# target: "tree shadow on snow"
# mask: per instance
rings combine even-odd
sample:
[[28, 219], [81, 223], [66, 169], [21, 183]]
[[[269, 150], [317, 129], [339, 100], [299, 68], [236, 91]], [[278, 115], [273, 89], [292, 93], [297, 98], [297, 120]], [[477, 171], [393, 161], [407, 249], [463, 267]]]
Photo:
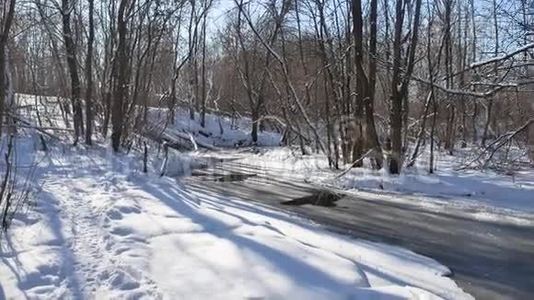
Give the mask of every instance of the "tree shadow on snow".
[[[356, 283], [350, 283], [342, 282], [320, 269], [270, 246], [234, 232], [231, 227], [223, 222], [214, 218], [203, 214], [198, 210], [199, 204], [199, 199], [178, 186], [178, 183], [171, 184], [165, 181], [160, 182], [156, 185], [144, 182], [144, 190], [159, 200], [164, 204], [179, 214], [188, 218], [193, 222], [203, 227], [205, 231], [219, 238], [225, 239], [241, 249], [245, 249], [265, 258], [265, 260], [270, 262], [281, 274], [293, 279], [298, 278], [298, 284], [312, 290], [339, 291], [344, 291], [349, 294], [358, 292], [358, 295], [363, 292], [370, 295], [382, 295], [382, 293], [375, 291], [357, 287]], [[251, 221], [243, 217], [238, 218], [246, 224], [262, 225]], [[219, 207], [219, 209], [215, 208], [215, 210], [221, 213], [226, 213], [233, 217], [238, 217], [234, 214], [230, 214]], [[256, 213], [269, 214], [269, 212], [257, 209]], [[271, 214], [270, 217], [280, 219], [280, 215]], [[224, 205], [231, 205], [236, 203], [225, 202]], [[250, 207], [245, 206], [240, 208], [250, 210]], [[210, 203], [209, 205], [215, 205], [218, 203]], [[274, 229], [266, 225], [269, 230]], [[201, 200], [203, 203], [206, 199]]]
[[[42, 190], [38, 195], [38, 204], [43, 212], [41, 215], [46, 218], [39, 223], [50, 228], [54, 237], [41, 245], [30, 246], [35, 247], [44, 246], [56, 250], [61, 262], [59, 266], [42, 264], [29, 272], [24, 264], [19, 258], [19, 254], [32, 249], [16, 249], [13, 242], [8, 234], [4, 235], [3, 246], [1, 247], [0, 254], [2, 261], [12, 272], [18, 282], [18, 286], [24, 295], [26, 299], [33, 299], [27, 293], [29, 290], [43, 286], [59, 288], [58, 284], [62, 284], [67, 279], [67, 287], [72, 294], [71, 297], [75, 299], [83, 299], [83, 294], [74, 268], [77, 260], [68, 245], [68, 243], [63, 234], [63, 224], [57, 207], [58, 201], [53, 194]], [[53, 280], [54, 277], [60, 280]], [[6, 299], [1, 297], [0, 299]]]

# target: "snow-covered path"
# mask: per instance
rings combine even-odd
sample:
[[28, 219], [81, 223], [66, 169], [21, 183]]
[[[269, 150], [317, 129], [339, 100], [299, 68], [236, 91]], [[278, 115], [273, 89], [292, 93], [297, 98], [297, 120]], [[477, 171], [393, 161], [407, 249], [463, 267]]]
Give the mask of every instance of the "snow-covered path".
[[[75, 258], [73, 279], [78, 280], [80, 291], [76, 290], [76, 296], [91, 294], [111, 295], [113, 290], [128, 291], [139, 289], [134, 294], [147, 295], [158, 295], [155, 285], [148, 275], [138, 268], [121, 259], [117, 254], [121, 251], [120, 244], [114, 237], [121, 236], [126, 233], [111, 227], [112, 221], [121, 218], [123, 214], [127, 214], [139, 212], [138, 207], [139, 195], [127, 192], [128, 186], [116, 183], [106, 186], [108, 179], [98, 182], [89, 176], [72, 178], [68, 176], [53, 176], [57, 178], [47, 178], [50, 183], [44, 186], [44, 192], [57, 197], [60, 204], [60, 215], [71, 234], [68, 241], [70, 251]], [[122, 198], [127, 199], [132, 198], [131, 202], [116, 206], [113, 202], [126, 202]], [[110, 201], [106, 204], [103, 199]], [[115, 178], [109, 178], [113, 182]]]
[[9, 299], [53, 299], [57, 298], [92, 299], [128, 298], [201, 299], [338, 299], [375, 297], [389, 299], [413, 298], [432, 295], [426, 291], [451, 299], [468, 298], [451, 279], [442, 276], [449, 272], [447, 268], [430, 259], [400, 248], [348, 238], [328, 232], [318, 226], [289, 214], [251, 203], [221, 197], [208, 191], [189, 191], [173, 179], [148, 176], [138, 172], [138, 160], [111, 155], [103, 149], [90, 154], [74, 152], [44, 160], [37, 174], [43, 183], [33, 208], [16, 219], [0, 254], [0, 294]]

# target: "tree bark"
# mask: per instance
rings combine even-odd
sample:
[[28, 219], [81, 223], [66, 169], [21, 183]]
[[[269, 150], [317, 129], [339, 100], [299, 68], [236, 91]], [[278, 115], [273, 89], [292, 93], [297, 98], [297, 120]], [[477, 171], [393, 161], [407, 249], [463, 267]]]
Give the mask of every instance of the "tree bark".
[[114, 87], [112, 109], [111, 113], [112, 129], [111, 142], [112, 140], [112, 147], [115, 152], [119, 152], [124, 126], [124, 116], [123, 112], [124, 108], [124, 102], [128, 93], [128, 69], [127, 36], [128, 32], [127, 23], [127, 9], [134, 4], [135, 0], [121, 0], [119, 7], [117, 21], [118, 42], [114, 62]]
[[[355, 112], [356, 126], [361, 131], [356, 133], [358, 138], [353, 142], [362, 144], [353, 146], [353, 161], [359, 159], [363, 153], [369, 149], [373, 149], [374, 168], [380, 169], [383, 163], [382, 156], [382, 151], [376, 130], [374, 115], [374, 101], [376, 81], [377, 63], [376, 65], [377, 51], [377, 0], [372, 0], [370, 4], [371, 7], [369, 24], [370, 28], [369, 47], [369, 73], [368, 78], [364, 69], [363, 54], [363, 17], [362, 13], [361, 0], [352, 0], [353, 30], [355, 54], [354, 58], [356, 78], [356, 92], [358, 101]], [[362, 163], [360, 159], [356, 166], [361, 166]]]
[[[404, 98], [407, 97], [409, 83], [415, 62], [415, 56], [418, 40], [421, 0], [417, 0], [415, 4], [415, 12], [413, 18], [412, 32], [409, 47], [408, 56], [405, 60], [401, 57], [402, 53], [404, 19], [406, 6], [403, 0], [396, 1], [393, 52], [393, 64], [391, 85], [390, 106], [390, 133], [391, 151], [389, 161], [389, 170], [391, 174], [399, 174], [401, 170], [402, 166], [403, 147], [402, 143], [403, 111], [402, 107]], [[403, 69], [401, 65], [402, 61], [407, 61]], [[400, 74], [403, 74], [403, 79]]]
[[94, 0], [88, 0], [89, 4], [89, 26], [88, 39], [86, 63], [86, 78], [87, 82], [86, 99], [86, 122], [85, 141], [87, 145], [92, 145], [93, 120], [93, 101], [92, 97], [93, 91], [93, 85], [92, 62], [93, 53], [94, 35], [95, 35], [94, 28]]
[[74, 8], [73, 3], [68, 0], [62, 0], [62, 5], [61, 9], [64, 41], [66, 50], [66, 59], [71, 81], [71, 101], [72, 101], [74, 117], [73, 116], [75, 138], [74, 142], [75, 146], [83, 132], [83, 120], [82, 109], [80, 101], [81, 93], [81, 89], [76, 56], [76, 46], [73, 38], [73, 34], [70, 25], [71, 14]]
[[7, 85], [7, 71], [6, 65], [7, 55], [6, 51], [10, 29], [13, 21], [16, 1], [14, 0], [10, 0], [7, 13], [5, 15], [5, 20], [2, 28], [0, 28], [0, 136], [2, 131], [5, 108]]

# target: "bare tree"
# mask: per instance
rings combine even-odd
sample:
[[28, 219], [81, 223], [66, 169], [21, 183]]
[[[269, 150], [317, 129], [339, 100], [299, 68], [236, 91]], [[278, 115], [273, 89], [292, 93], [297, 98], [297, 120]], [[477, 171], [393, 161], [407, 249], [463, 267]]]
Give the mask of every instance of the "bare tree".
[[365, 128], [365, 132], [361, 132], [360, 136], [366, 136], [366, 138], [360, 141], [364, 148], [359, 151], [355, 151], [357, 155], [353, 156], [353, 160], [359, 159], [363, 153], [368, 148], [373, 150], [374, 166], [378, 169], [382, 168], [383, 161], [381, 148], [376, 129], [374, 115], [374, 105], [376, 89], [377, 63], [377, 44], [378, 0], [370, 0], [370, 8], [369, 27], [370, 29], [368, 63], [369, 61], [368, 76], [366, 73], [363, 60], [363, 18], [360, 0], [352, 0], [353, 27], [355, 46], [355, 55], [354, 57], [356, 69], [356, 80], [357, 88], [356, 93], [361, 104], [357, 104], [356, 107], [363, 107], [356, 110], [356, 120], [362, 120], [362, 108], [365, 114], [365, 126], [358, 125], [362, 128]]
[[[404, 60], [402, 56], [403, 36], [403, 30], [405, 26], [406, 8], [407, 3], [403, 0], [396, 1], [393, 52], [393, 62], [390, 99], [391, 103], [390, 112], [390, 130], [391, 152], [389, 163], [389, 170], [392, 174], [396, 174], [400, 173], [402, 166], [403, 158], [402, 130], [403, 126], [402, 112], [403, 102], [407, 96], [409, 83], [415, 64], [415, 57], [418, 40], [420, 16], [421, 4], [421, 0], [415, 0], [415, 10], [412, 22], [411, 36], [407, 56]], [[404, 66], [402, 64], [403, 60], [406, 62]], [[405, 69], [403, 73], [401, 69]]]
[[123, 131], [125, 125], [124, 120], [125, 116], [124, 111], [125, 102], [128, 95], [129, 79], [129, 65], [127, 40], [128, 32], [128, 18], [135, 4], [135, 0], [121, 0], [119, 4], [117, 19], [117, 30], [118, 38], [117, 47], [115, 51], [115, 57], [113, 63], [113, 80], [114, 84], [113, 93], [113, 101], [111, 114], [111, 118], [113, 130], [111, 137], [113, 151], [118, 152], [120, 148]]
[[9, 35], [10, 31], [13, 21], [15, 10], [16, 0], [4, 1], [2, 5], [0, 24], [0, 92], [0, 136], [2, 132], [2, 128], [4, 117], [6, 100], [7, 80], [6, 59], [7, 61], [7, 46], [9, 39]]
[[86, 77], [87, 83], [85, 100], [86, 106], [86, 123], [85, 140], [86, 144], [90, 145], [92, 144], [93, 122], [94, 117], [93, 110], [93, 71], [92, 67], [93, 65], [93, 61], [94, 49], [93, 51], [94, 43], [95, 32], [94, 25], [94, 0], [88, 0], [89, 8], [88, 15], [89, 13], [89, 22], [87, 48], [86, 65], [85, 63], [86, 73]]
[[78, 70], [78, 63], [76, 57], [76, 46], [72, 30], [71, 29], [71, 16], [75, 6], [73, 1], [66, 0], [62, 0], [60, 10], [62, 17], [63, 35], [66, 52], [66, 59], [71, 81], [71, 99], [74, 115], [73, 121], [74, 125], [74, 144], [77, 144], [79, 138], [83, 133], [83, 119], [81, 101], [81, 88]]

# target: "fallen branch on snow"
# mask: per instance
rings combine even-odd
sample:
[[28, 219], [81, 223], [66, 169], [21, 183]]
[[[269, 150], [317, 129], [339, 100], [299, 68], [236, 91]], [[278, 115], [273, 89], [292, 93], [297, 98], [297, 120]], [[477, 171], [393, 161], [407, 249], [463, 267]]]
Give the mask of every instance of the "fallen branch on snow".
[[484, 148], [482, 152], [474, 159], [469, 162], [456, 170], [464, 170], [470, 167], [476, 162], [480, 162], [484, 155], [489, 154], [488, 158], [485, 158], [481, 168], [485, 168], [488, 164], [493, 158], [496, 152], [505, 145], [512, 141], [518, 134], [526, 130], [530, 125], [534, 123], [534, 117], [530, 119], [517, 129], [509, 132], [502, 135], [496, 139], [490, 144]]
[[341, 177], [348, 173], [354, 166], [361, 162], [373, 152], [373, 149], [370, 149], [365, 153], [358, 159], [352, 162], [350, 166], [345, 170], [335, 176], [336, 179]]

